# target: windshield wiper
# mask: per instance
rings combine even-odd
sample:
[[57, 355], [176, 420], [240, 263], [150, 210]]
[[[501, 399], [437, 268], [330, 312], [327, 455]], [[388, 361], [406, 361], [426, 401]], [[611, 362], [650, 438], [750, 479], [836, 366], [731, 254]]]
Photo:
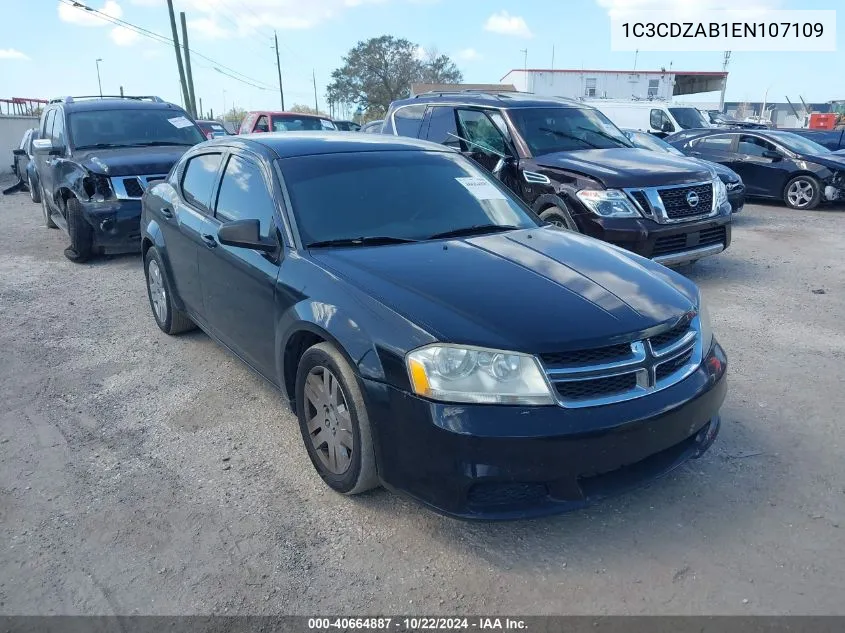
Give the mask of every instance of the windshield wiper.
[[77, 146], [75, 150], [94, 149], [104, 149], [109, 148], [128, 147], [124, 144], [106, 143], [95, 143], [97, 144], [92, 144]]
[[392, 236], [363, 236], [354, 238], [340, 238], [327, 240], [317, 241], [307, 244], [307, 248], [341, 246], [381, 245], [418, 242], [421, 240]]
[[572, 139], [580, 142], [590, 147], [594, 148], [598, 148], [600, 147], [577, 136], [549, 128], [538, 128], [538, 131], [543, 132], [547, 132], [559, 137]]
[[586, 128], [582, 126], [578, 126], [577, 130], [578, 129], [593, 133], [603, 137], [615, 143], [624, 147], [634, 147], [634, 144], [627, 144], [627, 145], [618, 138], [611, 135], [600, 130]]
[[464, 227], [430, 235], [427, 239], [437, 239], [462, 236], [477, 235], [512, 230], [517, 230], [524, 227], [509, 225], [486, 224]]

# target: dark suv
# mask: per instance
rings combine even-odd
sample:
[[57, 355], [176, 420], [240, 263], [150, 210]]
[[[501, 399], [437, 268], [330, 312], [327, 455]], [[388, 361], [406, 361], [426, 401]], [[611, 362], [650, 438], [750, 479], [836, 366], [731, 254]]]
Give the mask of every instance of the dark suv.
[[730, 206], [724, 184], [709, 167], [683, 158], [637, 149], [601, 112], [580, 102], [521, 93], [494, 94], [470, 92], [428, 93], [392, 103], [384, 124], [383, 133], [417, 137], [457, 148], [494, 174], [547, 222], [601, 239], [664, 264], [680, 264], [721, 252], [730, 245]]
[[40, 138], [33, 143], [38, 186], [46, 227], [60, 227], [68, 233], [71, 243], [64, 253], [71, 261], [82, 262], [99, 253], [129, 252], [140, 249], [140, 199], [149, 184], [165, 178], [172, 166], [188, 147], [205, 140], [200, 130], [184, 110], [157, 97], [66, 97], [51, 100], [42, 115], [39, 128]]

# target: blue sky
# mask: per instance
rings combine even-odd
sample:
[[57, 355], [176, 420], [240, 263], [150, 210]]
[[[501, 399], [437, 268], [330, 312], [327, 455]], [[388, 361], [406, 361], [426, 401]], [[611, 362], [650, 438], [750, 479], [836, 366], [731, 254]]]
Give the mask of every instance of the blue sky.
[[[691, 0], [361, 0], [173, 0], [177, 11], [187, 12], [191, 48], [269, 87], [262, 91], [216, 72], [211, 62], [194, 57], [194, 83], [205, 110], [212, 108], [217, 112], [235, 103], [248, 109], [279, 108], [272, 31], [278, 30], [287, 107], [296, 102], [313, 104], [312, 69], [315, 73], [321, 108], [330, 72], [341, 64], [341, 58], [357, 41], [388, 33], [453, 56], [468, 82], [496, 82], [510, 69], [523, 67], [523, 49], [528, 49], [528, 67], [550, 68], [554, 46], [556, 68], [631, 69], [634, 53], [611, 53], [608, 11], [624, 7], [663, 8], [684, 5]], [[181, 101], [173, 48], [140, 36], [56, 0], [9, 1], [0, 28], [0, 97], [50, 97], [67, 94], [97, 94], [96, 58], [103, 58], [100, 66], [104, 93], [117, 93], [121, 84], [128, 94], [156, 94], [175, 102]], [[726, 99], [759, 101], [768, 87], [770, 102], [801, 96], [810, 102], [845, 98], [845, 57], [840, 43], [837, 53], [733, 53]], [[165, 0], [86, 0], [84, 4], [157, 33], [171, 35]], [[675, 70], [721, 70], [721, 53], [640, 53], [636, 64], [640, 70], [672, 65]], [[743, 4], [783, 9], [835, 9], [839, 0], [753, 0]], [[737, 3], [724, 0], [694, 0], [694, 5], [726, 8]], [[843, 34], [843, 9], [837, 16], [837, 30]]]

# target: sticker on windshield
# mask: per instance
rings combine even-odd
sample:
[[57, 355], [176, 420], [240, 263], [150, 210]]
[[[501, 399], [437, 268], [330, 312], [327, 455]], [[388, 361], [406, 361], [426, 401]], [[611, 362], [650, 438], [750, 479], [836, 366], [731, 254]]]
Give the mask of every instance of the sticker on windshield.
[[486, 200], [505, 200], [506, 198], [504, 194], [490, 182], [483, 178], [477, 177], [457, 177], [456, 180], [462, 185], [477, 199], [481, 201]]
[[183, 128], [188, 127], [194, 125], [190, 120], [183, 116], [178, 117], [170, 118], [168, 120], [174, 127], [179, 128]]

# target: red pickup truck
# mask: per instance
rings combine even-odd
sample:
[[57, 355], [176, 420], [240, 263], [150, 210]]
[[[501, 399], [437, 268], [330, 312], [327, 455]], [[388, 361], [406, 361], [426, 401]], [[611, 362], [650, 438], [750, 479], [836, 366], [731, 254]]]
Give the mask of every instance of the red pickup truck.
[[337, 129], [333, 122], [327, 117], [293, 112], [275, 111], [253, 111], [248, 113], [243, 120], [239, 129], [239, 134], [244, 134], [268, 132], [300, 131], [324, 131]]

